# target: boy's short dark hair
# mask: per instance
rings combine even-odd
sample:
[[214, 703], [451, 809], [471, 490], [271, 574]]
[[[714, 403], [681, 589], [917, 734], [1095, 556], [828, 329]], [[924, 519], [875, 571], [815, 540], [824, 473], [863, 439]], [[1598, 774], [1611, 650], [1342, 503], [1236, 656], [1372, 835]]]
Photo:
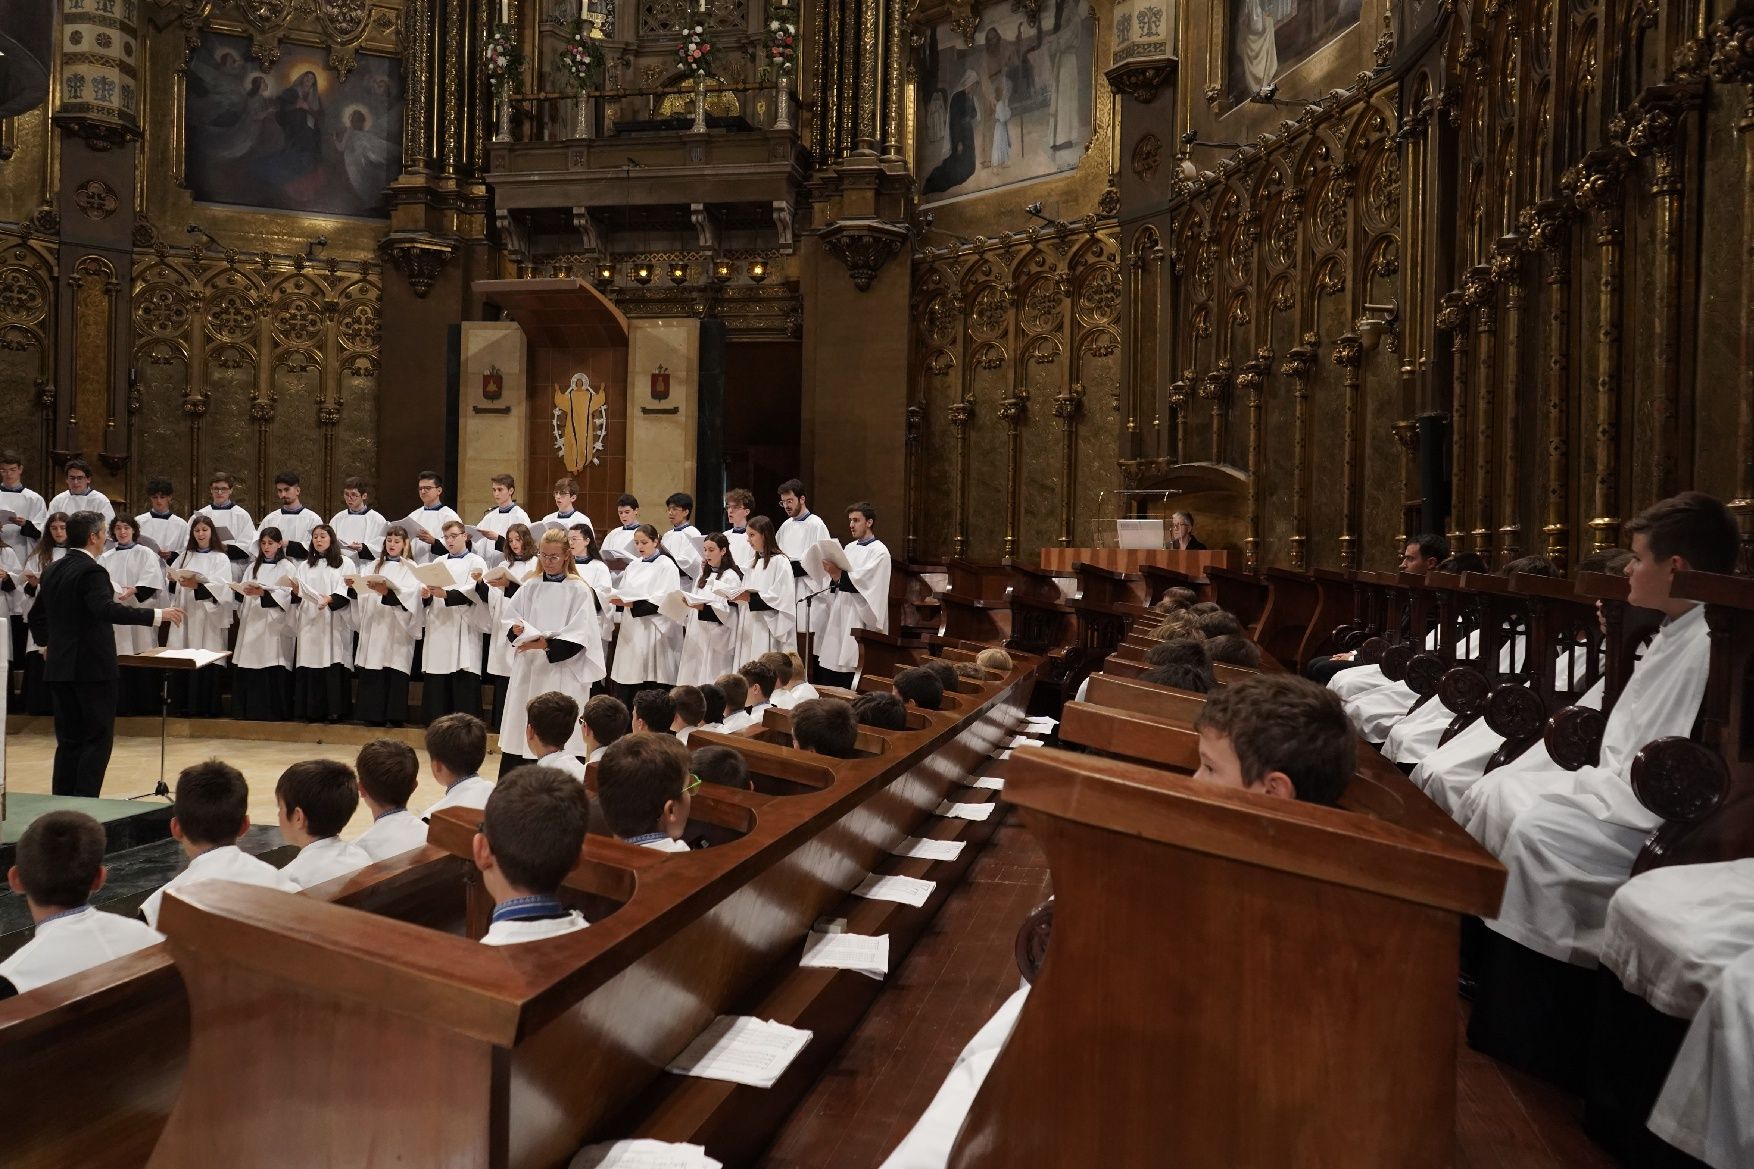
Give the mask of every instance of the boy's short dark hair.
[[674, 722], [676, 710], [675, 702], [667, 691], [656, 689], [644, 689], [635, 694], [632, 714], [645, 724], [648, 731], [669, 735]]
[[597, 776], [599, 805], [612, 832], [625, 839], [656, 831], [666, 803], [681, 798], [692, 762], [686, 748], [672, 736], [638, 731], [619, 738], [599, 760]]
[[224, 471], [215, 471], [208, 479], [209, 488], [213, 483], [223, 483], [234, 490], [238, 484], [236, 476]]
[[1545, 556], [1526, 556], [1507, 562], [1498, 569], [1498, 575], [1506, 577], [1522, 574], [1550, 578], [1556, 577], [1558, 574], [1552, 561]]
[[728, 673], [717, 678], [714, 684], [721, 693], [724, 701], [723, 714], [728, 715], [744, 711], [748, 705], [748, 683], [740, 673]]
[[874, 523], [878, 517], [873, 504], [867, 501], [858, 501], [848, 506], [846, 510], [849, 516], [855, 513], [861, 513], [868, 522]]
[[485, 723], [477, 717], [464, 713], [454, 713], [442, 716], [428, 725], [425, 734], [425, 744], [429, 757], [444, 764], [447, 769], [461, 777], [477, 774], [486, 755], [487, 733]]
[[511, 489], [515, 489], [516, 483], [514, 475], [506, 473], [500, 473], [490, 476], [490, 484], [493, 486], [501, 486]]
[[607, 746], [629, 733], [631, 726], [631, 716], [626, 706], [618, 698], [604, 694], [590, 698], [582, 709], [582, 720], [592, 739], [600, 747]]
[[698, 726], [705, 720], [706, 700], [700, 688], [690, 685], [679, 685], [668, 691], [674, 706], [675, 715], [688, 727]]
[[178, 777], [173, 802], [174, 815], [184, 839], [196, 844], [233, 845], [244, 830], [248, 805], [248, 787], [242, 773], [235, 767], [216, 758], [183, 768]]
[[275, 796], [289, 817], [296, 810], [304, 810], [308, 834], [319, 838], [336, 836], [344, 829], [358, 807], [359, 795], [353, 770], [345, 762], [329, 759], [310, 759], [294, 763], [283, 772], [276, 785]]
[[1334, 806], [1346, 789], [1356, 765], [1356, 747], [1352, 726], [1337, 695], [1319, 684], [1288, 673], [1258, 674], [1216, 691], [1208, 699], [1194, 726], [1198, 730], [1209, 729], [1229, 739], [1245, 779], [1254, 784], [1275, 770], [1291, 779], [1298, 800]]
[[960, 682], [954, 666], [944, 659], [932, 657], [923, 662], [921, 668], [931, 671], [938, 679], [944, 693], [954, 693], [960, 691]]
[[174, 495], [174, 486], [168, 478], [155, 477], [148, 480], [146, 487], [146, 492], [149, 498], [156, 495], [170, 496]]
[[777, 651], [769, 651], [760, 655], [756, 660], [770, 668], [775, 676], [775, 686], [783, 686], [788, 684], [792, 681], [793, 669], [790, 659], [785, 653]]
[[1212, 677], [1205, 671], [1196, 667], [1179, 663], [1170, 663], [1146, 671], [1140, 676], [1142, 681], [1197, 693], [1208, 693], [1212, 688]]
[[640, 506], [638, 499], [630, 494], [624, 493], [618, 496], [616, 503], [616, 508], [627, 507], [637, 510]]
[[1735, 517], [1722, 502], [1702, 492], [1688, 491], [1656, 503], [1625, 524], [1623, 529], [1628, 538], [1641, 533], [1646, 535], [1652, 555], [1661, 561], [1679, 555], [1693, 571], [1725, 573], [1733, 572], [1739, 549], [1740, 535]]
[[17, 844], [15, 862], [28, 899], [41, 908], [72, 909], [86, 904], [103, 863], [106, 840], [105, 832], [95, 819], [80, 811], [52, 811], [35, 819], [25, 830]]
[[800, 749], [835, 758], [852, 758], [856, 755], [857, 722], [850, 704], [838, 698], [815, 698], [800, 703], [791, 710], [793, 736]]
[[274, 485], [300, 486], [301, 482], [297, 472], [289, 469], [282, 471], [275, 476]]
[[1195, 590], [1182, 586], [1173, 586], [1166, 590], [1163, 596], [1159, 601], [1157, 607], [1175, 609], [1186, 608], [1198, 603], [1198, 595]]
[[713, 745], [703, 747], [692, 754], [692, 773], [705, 782], [745, 790], [750, 788], [747, 763], [740, 752], [730, 747]]
[[1145, 660], [1152, 668], [1175, 664], [1184, 665], [1203, 670], [1208, 669], [1211, 659], [1206, 645], [1203, 641], [1190, 637], [1174, 637], [1155, 643], [1146, 651]]
[[1207, 638], [1229, 635], [1240, 636], [1244, 631], [1238, 619], [1228, 611], [1220, 611], [1201, 614], [1198, 620], [1200, 631]]
[[23, 460], [19, 454], [13, 449], [0, 450], [0, 465], [10, 465], [23, 466]]
[[375, 802], [390, 807], [404, 807], [417, 788], [419, 766], [417, 756], [412, 747], [398, 740], [380, 738], [367, 743], [359, 751], [354, 764], [361, 789]]
[[551, 494], [563, 494], [576, 496], [580, 493], [577, 479], [571, 476], [563, 476], [554, 483]]
[[417, 475], [417, 482], [424, 480], [430, 480], [438, 487], [442, 489], [445, 485], [445, 480], [443, 475], [437, 471], [429, 470], [422, 470]]
[[791, 494], [801, 499], [807, 499], [808, 495], [803, 482], [797, 478], [790, 478], [781, 483], [778, 489], [779, 495]]
[[900, 731], [909, 729], [905, 704], [897, 695], [891, 692], [868, 692], [858, 696], [852, 703], [852, 710], [856, 719], [860, 724], [883, 730]]
[[1223, 611], [1222, 606], [1213, 601], [1197, 601], [1188, 607], [1191, 612], [1197, 616], [1202, 614], [1219, 612]]
[[692, 496], [683, 492], [675, 492], [666, 498], [666, 507], [677, 507], [683, 509], [692, 515], [694, 504]]
[[751, 689], [759, 687], [765, 699], [771, 699], [776, 683], [775, 671], [771, 667], [758, 659], [744, 663], [737, 671]]
[[89, 476], [91, 475], [91, 467], [88, 461], [81, 458], [72, 458], [64, 466], [63, 474], [74, 471], [78, 471]]
[[1213, 663], [1222, 663], [1254, 669], [1259, 669], [1262, 658], [1260, 647], [1253, 641], [1241, 635], [1220, 635], [1203, 644]]
[[526, 707], [526, 722], [538, 740], [546, 746], [561, 749], [566, 746], [579, 719], [579, 708], [575, 699], [561, 691], [547, 691], [530, 699]]
[[1407, 543], [1417, 545], [1420, 557], [1426, 560], [1435, 560], [1441, 562], [1450, 558], [1451, 546], [1448, 538], [1438, 533], [1422, 533], [1408, 538]]
[[921, 666], [914, 666], [899, 671], [892, 680], [895, 693], [905, 701], [923, 709], [936, 711], [942, 708], [943, 684], [934, 672]]
[[1578, 573], [1601, 573], [1615, 575], [1623, 575], [1626, 564], [1633, 560], [1630, 550], [1615, 547], [1594, 551], [1579, 560], [1576, 567]]
[[369, 494], [371, 489], [371, 483], [368, 478], [356, 475], [346, 477], [343, 482], [343, 490], [353, 490], [365, 494]]
[[499, 778], [483, 810], [481, 831], [491, 848], [495, 862], [510, 885], [533, 894], [553, 895], [578, 862], [588, 825], [588, 798], [583, 785], [559, 770], [538, 765], [524, 765]]
[[698, 688], [704, 703], [701, 723], [706, 724], [717, 724], [722, 722], [725, 716], [726, 698], [724, 691], [715, 683], [707, 683]]

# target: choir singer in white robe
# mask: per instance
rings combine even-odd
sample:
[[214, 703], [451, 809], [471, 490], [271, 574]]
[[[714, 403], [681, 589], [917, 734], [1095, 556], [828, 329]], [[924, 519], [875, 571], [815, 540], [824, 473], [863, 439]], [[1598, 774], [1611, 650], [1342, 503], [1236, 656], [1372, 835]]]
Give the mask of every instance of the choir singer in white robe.
[[[510, 768], [517, 749], [526, 742], [526, 706], [534, 696], [554, 690], [582, 699], [605, 674], [597, 595], [576, 573], [566, 532], [558, 529], [546, 530], [538, 546], [538, 567], [506, 602], [496, 636], [516, 646], [504, 712], [499, 729], [503, 773]], [[581, 733], [576, 723], [562, 751], [572, 756], [586, 753]]]
[[847, 510], [850, 539], [841, 550], [851, 569], [845, 570], [825, 558], [822, 566], [832, 582], [832, 602], [820, 637], [818, 657], [822, 683], [851, 689], [859, 667], [860, 647], [852, 632], [858, 629], [888, 630], [888, 599], [891, 559], [888, 549], [874, 534], [875, 508], [868, 501], [852, 504]]
[[[152, 549], [139, 543], [138, 521], [131, 517], [119, 514], [108, 525], [113, 545], [98, 560], [108, 572], [117, 600], [128, 608], [162, 608], [166, 581], [163, 563]], [[156, 713], [160, 704], [156, 672], [136, 668], [122, 670], [118, 714], [133, 715]], [[113, 626], [117, 654], [137, 654], [156, 647], [158, 630], [155, 626]]]
[[484, 635], [488, 632], [489, 603], [487, 587], [477, 582], [488, 566], [477, 552], [471, 551], [463, 523], [448, 520], [441, 530], [448, 555], [431, 563], [447, 569], [452, 584], [421, 588], [424, 627], [422, 657], [424, 714], [429, 724], [446, 714], [459, 713], [479, 716]]
[[232, 717], [260, 721], [283, 721], [290, 716], [294, 634], [288, 615], [292, 591], [284, 582], [296, 574], [296, 565], [283, 555], [285, 546], [278, 528], [264, 525], [257, 534], [258, 555], [238, 581], [240, 592], [238, 629], [233, 655]]
[[1717, 1169], [1741, 1169], [1754, 1164], [1754, 1085], [1754, 955], [1751, 951], [1729, 966], [1722, 974], [1690, 1026], [1647, 1124], [1649, 1129], [1671, 1145]]
[[658, 611], [664, 599], [680, 587], [679, 570], [675, 561], [663, 552], [655, 527], [642, 523], [633, 534], [636, 559], [625, 567], [610, 600], [623, 611], [611, 676], [619, 689], [618, 695], [631, 710], [633, 695], [643, 688], [668, 688], [676, 683], [680, 646], [670, 633], [676, 624]]
[[[359, 634], [356, 661], [359, 682], [356, 716], [368, 726], [401, 726], [406, 718], [409, 682], [416, 643], [421, 634], [423, 613], [419, 600], [420, 588], [405, 560], [412, 546], [401, 529], [392, 528], [386, 532], [381, 556], [361, 573], [353, 590], [358, 604], [357, 621]], [[383, 582], [368, 583], [361, 579], [368, 574], [386, 578]]]
[[[790, 479], [779, 487], [780, 502], [788, 517], [778, 528], [777, 548], [792, 562], [801, 564], [806, 550], [832, 537], [824, 521], [809, 510], [805, 487], [799, 479]], [[810, 639], [826, 620], [828, 577], [818, 569], [815, 573], [799, 577], [795, 589], [796, 604], [803, 609], [791, 615], [796, 626], [797, 644], [772, 647], [782, 652], [798, 652], [808, 666], [815, 652]]]
[[292, 717], [308, 722], [338, 723], [348, 717], [354, 656], [354, 616], [344, 577], [355, 572], [355, 562], [344, 553], [339, 535], [329, 524], [319, 524], [310, 531], [310, 551], [296, 572], [291, 620], [295, 631], [295, 658]]
[[485, 671], [493, 694], [493, 706], [488, 725], [497, 727], [503, 719], [504, 704], [515, 651], [510, 642], [498, 634], [503, 628], [505, 606], [517, 591], [520, 583], [537, 566], [535, 542], [528, 526], [515, 524], [506, 531], [504, 561], [498, 567], [503, 573], [484, 574], [483, 580], [488, 586], [488, 631]]
[[[199, 513], [190, 522], [186, 547], [170, 568], [176, 606], [185, 610], [185, 622], [171, 630], [169, 649], [200, 649], [222, 653], [228, 651], [238, 595], [228, 586], [232, 576], [231, 561], [222, 544], [218, 542], [212, 517]], [[172, 708], [183, 717], [217, 717], [221, 714], [219, 697], [224, 665], [214, 665], [192, 671], [178, 670], [171, 675]]]
[[744, 590], [742, 574], [735, 561], [731, 543], [726, 533], [712, 533], [705, 537], [704, 548], [705, 565], [692, 591], [678, 677], [678, 685], [705, 686], [724, 674], [734, 672], [740, 663], [735, 656], [740, 608], [730, 601]]
[[732, 599], [745, 607], [739, 628], [734, 658], [739, 664], [753, 660], [770, 651], [785, 653], [794, 652], [797, 590], [809, 578], [795, 579], [792, 572], [792, 562], [780, 549], [772, 523], [766, 516], [756, 516], [749, 521], [748, 534], [755, 558], [744, 574], [745, 590]]

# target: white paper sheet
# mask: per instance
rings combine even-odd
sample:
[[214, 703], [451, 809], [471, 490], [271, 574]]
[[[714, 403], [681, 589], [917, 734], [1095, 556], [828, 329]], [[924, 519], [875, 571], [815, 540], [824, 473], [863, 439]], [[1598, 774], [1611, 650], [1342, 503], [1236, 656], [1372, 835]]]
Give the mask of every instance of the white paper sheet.
[[853, 893], [868, 899], [897, 902], [917, 907], [923, 905], [935, 889], [936, 882], [911, 877], [895, 875], [883, 876], [872, 874]]
[[184, 660], [193, 662], [198, 669], [224, 661], [230, 656], [229, 652], [200, 649], [165, 649], [152, 656], [162, 659]]
[[956, 861], [966, 847], [966, 841], [909, 837], [895, 850], [893, 855], [910, 858], [925, 859], [933, 861]]
[[380, 574], [362, 574], [360, 575], [344, 575], [343, 580], [350, 588], [359, 589], [366, 588], [375, 583], [391, 584], [388, 577]]
[[975, 780], [971, 786], [976, 789], [981, 790], [1004, 791], [1004, 780], [996, 776], [981, 776]]
[[813, 546], [814, 558], [818, 566], [822, 564], [831, 563], [840, 568], [844, 572], [853, 570], [843, 546], [835, 540], [823, 540]]
[[1007, 743], [1007, 747], [1014, 749], [1021, 747], [1038, 747], [1042, 745], [1039, 739], [1026, 734], [1017, 734]]
[[422, 586], [450, 589], [458, 587], [448, 566], [443, 561], [435, 560], [411, 569], [411, 574]]
[[996, 761], [1002, 761], [1011, 757], [1013, 753], [1012, 748], [1004, 748], [994, 753], [993, 758]]
[[802, 967], [847, 969], [881, 979], [889, 970], [889, 939], [887, 935], [864, 935], [844, 933], [812, 933], [808, 936], [801, 962]]
[[722, 1163], [706, 1155], [704, 1146], [647, 1139], [625, 1139], [586, 1146], [577, 1153], [569, 1164], [569, 1169], [722, 1169]]
[[974, 821], [984, 821], [990, 818], [996, 806], [994, 803], [957, 803], [946, 800], [936, 810], [934, 814]]
[[659, 603], [659, 615], [671, 621], [681, 624], [686, 624], [690, 610], [688, 604], [689, 596], [680, 590], [671, 590]]
[[773, 1085], [812, 1037], [812, 1032], [749, 1016], [720, 1016], [666, 1068], [670, 1073], [722, 1080], [765, 1088]]
[[1025, 732], [1049, 733], [1057, 728], [1058, 720], [1050, 717], [1042, 716], [1033, 716], [1026, 719]]

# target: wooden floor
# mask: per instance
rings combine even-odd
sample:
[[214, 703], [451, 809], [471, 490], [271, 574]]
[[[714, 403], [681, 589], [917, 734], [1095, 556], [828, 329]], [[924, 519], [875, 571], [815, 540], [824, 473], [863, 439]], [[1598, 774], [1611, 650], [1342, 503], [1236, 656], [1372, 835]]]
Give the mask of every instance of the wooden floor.
[[[920, 940], [822, 1079], [797, 1107], [760, 1163], [762, 1169], [876, 1169], [926, 1108], [961, 1048], [1020, 982], [1012, 951], [1017, 925], [1048, 893], [1048, 872], [1039, 847], [1012, 815], [975, 862], [963, 887], [948, 900], [929, 933]], [[1581, 1101], [1539, 1080], [1506, 1068], [1459, 1042], [1456, 1169], [1614, 1169], [1615, 1163], [1582, 1132]], [[1465, 1030], [1466, 1005], [1458, 1000], [1458, 1034]]]

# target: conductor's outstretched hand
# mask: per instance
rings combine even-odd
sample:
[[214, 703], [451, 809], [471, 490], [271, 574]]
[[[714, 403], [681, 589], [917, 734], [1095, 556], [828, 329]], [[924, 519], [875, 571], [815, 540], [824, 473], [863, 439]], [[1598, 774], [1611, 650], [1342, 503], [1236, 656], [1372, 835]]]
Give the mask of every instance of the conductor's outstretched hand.
[[174, 626], [181, 626], [184, 621], [184, 611], [179, 608], [168, 608], [163, 611], [163, 620], [168, 623]]

